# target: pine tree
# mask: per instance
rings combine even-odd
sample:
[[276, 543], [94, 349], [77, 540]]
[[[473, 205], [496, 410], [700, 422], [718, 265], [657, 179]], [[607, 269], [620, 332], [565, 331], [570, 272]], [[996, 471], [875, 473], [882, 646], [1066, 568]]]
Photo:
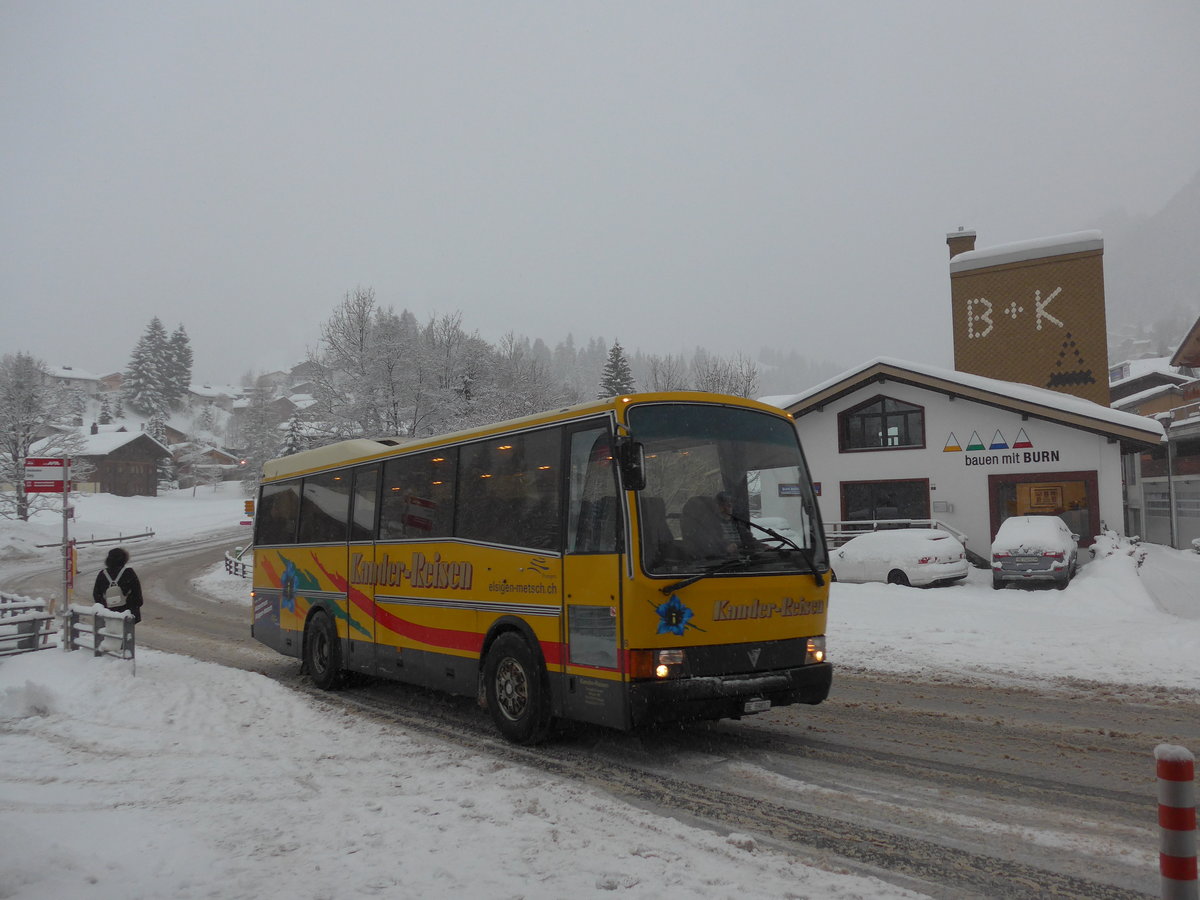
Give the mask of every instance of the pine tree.
[[279, 456], [287, 456], [301, 451], [307, 448], [307, 440], [300, 414], [298, 412], [292, 414], [287, 423], [282, 444], [278, 451]]
[[602, 373], [600, 383], [599, 398], [606, 398], [631, 392], [634, 388], [635, 384], [629, 362], [618, 340], [614, 340]]
[[108, 393], [101, 394], [98, 416], [98, 424], [105, 425], [112, 423], [113, 417]]
[[154, 317], [133, 350], [122, 388], [123, 397], [133, 409], [146, 415], [165, 414], [170, 406], [169, 367], [167, 363], [168, 341], [165, 329], [158, 318]]
[[216, 423], [212, 402], [206, 402], [197, 417], [194, 424], [194, 429], [198, 432], [209, 435], [214, 431]]
[[188, 336], [181, 323], [168, 341], [166, 349], [167, 379], [166, 392], [168, 401], [172, 406], [177, 408], [186, 400], [191, 384], [193, 360], [193, 354]]
[[[178, 487], [177, 474], [173, 457], [168, 455], [160, 458], [157, 463], [157, 480], [160, 489], [168, 490]], [[163, 415], [159, 413], [153, 413], [147, 421], [145, 428], [146, 433], [160, 443], [166, 446], [165, 421]]]

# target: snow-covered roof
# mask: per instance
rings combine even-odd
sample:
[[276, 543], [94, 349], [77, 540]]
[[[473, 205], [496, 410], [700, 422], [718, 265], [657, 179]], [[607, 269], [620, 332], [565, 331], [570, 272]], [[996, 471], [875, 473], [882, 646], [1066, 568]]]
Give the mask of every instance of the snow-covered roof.
[[1200, 317], [1198, 317], [1180, 344], [1171, 360], [1173, 364], [1180, 366], [1196, 367], [1200, 365]]
[[235, 398], [241, 396], [244, 392], [242, 389], [228, 385], [193, 384], [189, 386], [190, 393], [198, 397], [209, 398], [215, 398], [222, 397]]
[[765, 398], [761, 401], [795, 413], [823, 405], [836, 397], [856, 389], [862, 383], [884, 375], [896, 380], [914, 380], [931, 389], [957, 393], [999, 406], [1036, 414], [1042, 417], [1137, 441], [1159, 443], [1165, 434], [1160, 423], [1151, 418], [1115, 409], [1067, 394], [1019, 383], [1004, 381], [889, 357], [876, 357], [844, 373], [793, 396]]
[[1173, 384], [1160, 384], [1113, 401], [1112, 408], [1119, 409], [1136, 408], [1141, 404], [1156, 397], [1173, 393], [1179, 394], [1179, 385]]
[[[132, 431], [102, 430], [95, 434], [90, 434], [85, 428], [80, 435], [81, 448], [76, 455], [83, 456], [105, 456], [126, 445], [141, 438], [151, 441], [162, 449], [164, 455], [170, 455], [170, 449], [161, 442], [156, 440], [144, 431]], [[40, 442], [32, 447], [30, 452], [35, 455]], [[100, 426], [103, 428], [112, 426]]]
[[47, 366], [47, 374], [54, 378], [99, 381], [100, 376], [98, 376], [93, 373], [71, 366]]
[[1157, 357], [1129, 360], [1125, 360], [1110, 366], [1110, 371], [1119, 370], [1124, 370], [1128, 373], [1119, 378], [1110, 380], [1110, 385], [1115, 387], [1132, 380], [1154, 374], [1163, 375], [1180, 382], [1188, 380], [1186, 376], [1179, 375], [1178, 368], [1171, 364], [1170, 359], [1166, 357]]
[[1095, 230], [1083, 231], [1015, 242], [977, 249], [956, 255], [950, 261], [950, 274], [981, 268], [1059, 255], [1104, 249], [1101, 231]]

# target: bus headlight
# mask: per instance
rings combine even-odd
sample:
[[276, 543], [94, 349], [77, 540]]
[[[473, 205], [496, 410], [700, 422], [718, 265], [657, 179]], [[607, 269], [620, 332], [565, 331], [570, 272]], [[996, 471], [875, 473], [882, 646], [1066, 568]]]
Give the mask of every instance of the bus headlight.
[[824, 662], [826, 657], [825, 642], [825, 636], [820, 636], [812, 637], [807, 640], [806, 653], [804, 660], [805, 664], [811, 664]]
[[660, 680], [684, 675], [686, 658], [684, 649], [664, 649], [660, 650], [636, 650], [630, 652], [630, 674], [636, 678], [651, 678]]
[[685, 660], [684, 650], [680, 649], [657, 650], [657, 663], [655, 667], [655, 676], [660, 679], [669, 677], [673, 674], [679, 674]]

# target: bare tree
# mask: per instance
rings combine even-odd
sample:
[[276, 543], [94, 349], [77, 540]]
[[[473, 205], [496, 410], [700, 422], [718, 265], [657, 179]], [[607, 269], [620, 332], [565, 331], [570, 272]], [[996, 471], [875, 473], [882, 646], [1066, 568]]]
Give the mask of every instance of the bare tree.
[[703, 351], [697, 351], [693, 364], [693, 377], [696, 389], [710, 392], [727, 394], [749, 398], [756, 396], [758, 389], [758, 370], [756, 364], [750, 359], [742, 354], [738, 354], [731, 358], [712, 356]]
[[689, 386], [688, 372], [686, 363], [682, 355], [668, 355], [663, 356], [653, 355], [647, 356], [648, 370], [649, 370], [647, 388], [653, 391], [663, 391], [686, 390]]
[[37, 444], [37, 456], [70, 457], [78, 452], [81, 440], [78, 433], [64, 427], [71, 414], [71, 400], [67, 393], [50, 382], [44, 362], [24, 353], [5, 355], [0, 361], [0, 482], [12, 485], [12, 492], [0, 491], [0, 516], [26, 521], [34, 510], [52, 505], [47, 495], [28, 495], [24, 489], [24, 466], [32, 448]]

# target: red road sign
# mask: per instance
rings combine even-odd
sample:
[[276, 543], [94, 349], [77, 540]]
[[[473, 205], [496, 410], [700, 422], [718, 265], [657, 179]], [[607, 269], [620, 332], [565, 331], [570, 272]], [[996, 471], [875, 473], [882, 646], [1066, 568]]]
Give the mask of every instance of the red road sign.
[[28, 457], [25, 461], [25, 474], [24, 489], [26, 493], [45, 492], [63, 493], [68, 474], [69, 464], [69, 459], [63, 458], [38, 458]]

